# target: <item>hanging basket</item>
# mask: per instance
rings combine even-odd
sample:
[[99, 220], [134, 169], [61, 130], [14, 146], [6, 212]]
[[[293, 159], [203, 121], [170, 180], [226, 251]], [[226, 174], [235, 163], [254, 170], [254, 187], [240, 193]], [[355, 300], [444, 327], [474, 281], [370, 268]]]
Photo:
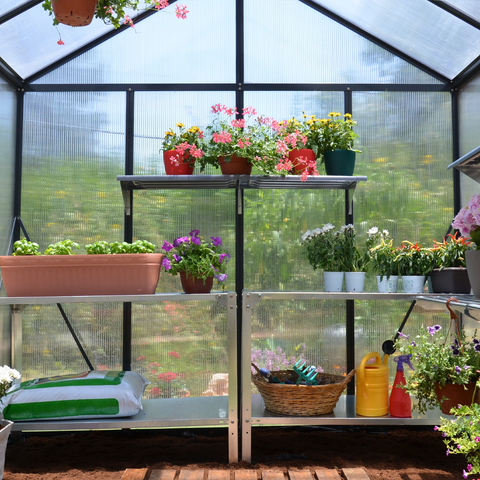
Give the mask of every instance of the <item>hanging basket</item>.
[[[315, 379], [318, 381], [319, 385], [304, 385], [273, 383], [269, 383], [261, 374], [257, 366], [252, 363], [252, 367], [258, 372], [251, 375], [252, 381], [257, 388], [263, 399], [267, 410], [277, 414], [300, 416], [312, 416], [328, 414], [333, 411], [341, 394], [356, 373], [353, 369], [346, 377], [342, 376], [323, 373], [318, 373]], [[298, 377], [294, 370], [282, 370], [278, 371], [271, 371], [272, 375], [278, 378], [280, 382], [284, 382], [287, 378], [295, 383]]]
[[56, 20], [60, 23], [71, 26], [87, 26], [92, 22], [95, 13], [98, 0], [52, 0], [52, 7]]

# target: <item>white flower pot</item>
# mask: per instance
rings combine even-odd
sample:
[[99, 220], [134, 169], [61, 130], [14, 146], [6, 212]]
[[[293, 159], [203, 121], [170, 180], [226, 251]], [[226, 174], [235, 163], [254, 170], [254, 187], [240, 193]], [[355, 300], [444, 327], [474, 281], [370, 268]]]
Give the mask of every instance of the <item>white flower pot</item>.
[[421, 275], [414, 275], [408, 276], [402, 275], [403, 285], [403, 291], [406, 293], [423, 293], [424, 289], [425, 280], [425, 276]]
[[4, 428], [1, 428], [0, 433], [0, 480], [3, 479], [4, 469], [5, 457], [7, 445], [8, 440], [11, 429], [13, 425], [13, 422], [8, 420], [2, 419], [0, 421], [0, 425]]
[[396, 293], [398, 288], [398, 275], [392, 275], [388, 277], [385, 275], [382, 276], [378, 275], [375, 277], [377, 278], [378, 292], [381, 293]]
[[348, 292], [364, 292], [364, 287], [365, 277], [366, 273], [364, 272], [345, 272], [345, 276], [346, 290]]
[[324, 271], [325, 292], [343, 292], [343, 284], [344, 272], [328, 272]]

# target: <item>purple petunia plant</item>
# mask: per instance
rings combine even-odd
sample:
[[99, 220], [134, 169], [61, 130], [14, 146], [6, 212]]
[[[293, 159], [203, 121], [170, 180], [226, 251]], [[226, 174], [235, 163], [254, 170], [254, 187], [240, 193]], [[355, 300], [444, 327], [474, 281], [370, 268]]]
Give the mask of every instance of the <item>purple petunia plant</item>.
[[434, 408], [440, 405], [435, 390], [435, 385], [439, 384], [443, 387], [448, 383], [466, 385], [477, 380], [478, 376], [477, 370], [480, 370], [480, 342], [475, 335], [471, 338], [467, 338], [464, 330], [459, 328], [454, 334], [448, 331], [444, 335], [441, 325], [421, 327], [417, 336], [400, 334], [397, 343], [397, 348], [401, 354], [412, 354], [411, 360], [415, 370], [406, 375], [406, 385], [405, 389], [411, 396], [416, 398], [417, 402], [412, 402], [414, 408], [424, 415], [429, 408]]
[[165, 255], [162, 261], [162, 265], [166, 272], [175, 275], [182, 271], [186, 272], [188, 276], [203, 280], [204, 281], [209, 277], [214, 277], [220, 282], [224, 282], [227, 278], [226, 270], [228, 261], [231, 257], [229, 253], [224, 250], [222, 240], [219, 236], [214, 237], [210, 237], [210, 241], [205, 241], [200, 235], [199, 230], [192, 230], [188, 235], [176, 238], [172, 243], [165, 241], [162, 246]]

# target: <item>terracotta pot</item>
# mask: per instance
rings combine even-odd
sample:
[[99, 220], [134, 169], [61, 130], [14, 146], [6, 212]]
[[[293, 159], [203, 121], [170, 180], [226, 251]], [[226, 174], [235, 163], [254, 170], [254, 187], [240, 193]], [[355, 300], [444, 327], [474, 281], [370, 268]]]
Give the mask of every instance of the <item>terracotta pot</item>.
[[238, 157], [235, 154], [230, 157], [230, 161], [225, 161], [225, 157], [221, 156], [218, 159], [222, 174], [227, 175], [250, 175], [252, 170], [252, 165], [246, 158]]
[[309, 166], [303, 164], [299, 164], [298, 159], [300, 157], [304, 157], [311, 161], [315, 162], [316, 158], [314, 151], [310, 149], [294, 149], [289, 152], [289, 160], [293, 163], [295, 173], [302, 173]]
[[210, 293], [213, 286], [213, 281], [214, 277], [208, 277], [204, 280], [189, 276], [184, 270], [180, 274], [181, 281], [184, 292], [188, 294], [201, 293]]
[[163, 254], [150, 253], [152, 254], [124, 254], [68, 255], [20, 256], [0, 256], [0, 264], [2, 277], [8, 297], [49, 296], [117, 295], [154, 294], [158, 281]]
[[[475, 389], [475, 381], [465, 386], [468, 388], [464, 389], [465, 385], [447, 384], [443, 387], [438, 384], [435, 385], [435, 390], [437, 398], [441, 406], [442, 413], [449, 414], [452, 407], [456, 407], [458, 405], [466, 405], [470, 406], [472, 404], [473, 396]], [[478, 391], [475, 394], [475, 401], [478, 402], [479, 396]], [[446, 398], [442, 403], [441, 399], [446, 396]]]
[[346, 176], [352, 176], [354, 171], [355, 166], [355, 162], [356, 152], [351, 150], [336, 149], [332, 151], [326, 151], [324, 154], [324, 160], [326, 172], [327, 175]]
[[471, 290], [471, 285], [468, 276], [467, 268], [462, 267], [447, 267], [442, 270], [435, 269], [430, 273], [433, 293], [446, 293], [465, 294], [469, 294]]
[[93, 20], [98, 0], [52, 0], [52, 7], [56, 20], [60, 23], [71, 26], [85, 26], [90, 24]]
[[[165, 169], [167, 175], [192, 175], [194, 170], [195, 162], [195, 158], [190, 156], [188, 153], [182, 154], [174, 150], [170, 150], [163, 153]], [[171, 158], [172, 156], [176, 158], [179, 164], [172, 163]]]

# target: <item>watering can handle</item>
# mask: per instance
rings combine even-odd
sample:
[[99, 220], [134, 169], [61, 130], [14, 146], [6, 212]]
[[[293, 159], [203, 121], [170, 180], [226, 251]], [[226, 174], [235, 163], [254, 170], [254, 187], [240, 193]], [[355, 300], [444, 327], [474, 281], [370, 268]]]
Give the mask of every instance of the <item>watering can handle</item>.
[[376, 358], [381, 364], [381, 358], [378, 352], [371, 352], [364, 357], [361, 362], [359, 366], [356, 370], [357, 379], [359, 384], [363, 387], [363, 395], [366, 399], [368, 395], [368, 388], [365, 379], [365, 373], [364, 373], [367, 361], [372, 358]]

